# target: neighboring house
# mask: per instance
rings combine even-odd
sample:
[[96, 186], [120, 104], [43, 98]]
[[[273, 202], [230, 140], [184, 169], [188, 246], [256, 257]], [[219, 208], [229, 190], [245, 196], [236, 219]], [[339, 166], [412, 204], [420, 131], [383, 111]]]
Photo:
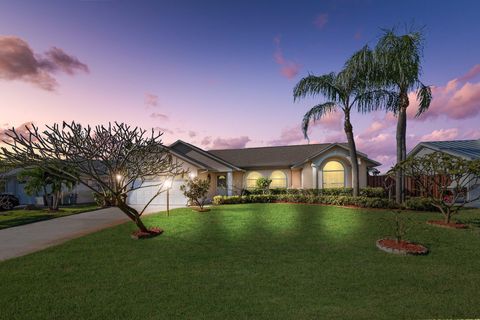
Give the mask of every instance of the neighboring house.
[[[315, 189], [352, 186], [352, 177], [351, 162], [347, 145], [342, 143], [332, 143], [235, 149], [217, 150], [211, 150], [207, 151], [180, 140], [170, 145], [171, 151], [179, 162], [183, 162], [184, 166], [190, 173], [203, 179], [210, 179], [211, 183], [208, 196], [211, 200], [214, 195], [236, 195], [241, 194], [242, 190], [255, 188], [257, 179], [264, 177], [272, 179], [271, 188], [292, 188]], [[182, 177], [176, 177], [169, 193], [169, 202], [172, 207], [185, 206], [187, 200], [179, 189], [184, 182]], [[367, 187], [367, 177], [369, 168], [381, 165], [359, 151], [359, 176], [360, 187]], [[154, 191], [146, 188], [132, 192], [128, 199], [130, 205], [139, 208], [149, 200]], [[162, 194], [153, 201], [147, 211], [155, 211], [164, 208], [166, 201], [166, 195]]]
[[[470, 160], [480, 159], [480, 139], [476, 140], [461, 140], [443, 141], [421, 142], [414, 147], [407, 156], [421, 156], [435, 152], [440, 152]], [[478, 198], [480, 194], [480, 185], [476, 184], [467, 186], [468, 190], [467, 196], [467, 200]], [[480, 207], [480, 201], [476, 201], [469, 204], [469, 206]]]
[[[32, 204], [43, 205], [42, 193], [31, 196], [26, 193], [24, 189], [24, 183], [18, 180], [17, 175], [24, 169], [17, 168], [0, 175], [0, 179], [3, 180], [3, 190], [0, 190], [0, 194], [2, 192], [12, 194], [18, 198], [21, 205]], [[94, 202], [93, 195], [90, 189], [89, 189], [83, 185], [77, 185], [71, 190], [64, 189], [61, 204], [82, 203], [89, 203]]]

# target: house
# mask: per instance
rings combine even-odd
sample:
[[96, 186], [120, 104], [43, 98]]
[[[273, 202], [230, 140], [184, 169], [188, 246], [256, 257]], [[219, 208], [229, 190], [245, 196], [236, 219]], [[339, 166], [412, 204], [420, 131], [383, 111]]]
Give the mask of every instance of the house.
[[[0, 175], [1, 185], [2, 189], [0, 189], [0, 193], [6, 193], [15, 195], [18, 198], [21, 205], [26, 205], [30, 204], [43, 205], [43, 199], [40, 192], [38, 195], [30, 195], [25, 192], [25, 184], [16, 177], [24, 169], [16, 168]], [[63, 196], [61, 200], [61, 204], [86, 203], [94, 202], [93, 195], [90, 189], [83, 185], [78, 184], [71, 190], [67, 190], [66, 187], [63, 191]]]
[[[352, 187], [352, 177], [351, 162], [347, 145], [343, 143], [331, 143], [299, 145], [217, 150], [205, 150], [180, 140], [169, 146], [172, 153], [178, 161], [183, 163], [184, 169], [188, 169], [191, 175], [210, 180], [210, 188], [208, 196], [211, 200], [214, 195], [239, 195], [245, 189], [252, 189], [256, 187], [256, 181], [261, 177], [266, 177], [272, 179], [271, 188], [301, 188], [306, 189], [319, 188]], [[366, 154], [359, 152], [358, 155], [360, 188], [367, 186], [367, 177], [369, 169], [380, 165], [380, 163], [368, 158]], [[187, 200], [180, 191], [180, 187], [184, 182], [182, 177], [176, 177], [169, 192], [169, 203], [172, 207], [185, 206]], [[155, 191], [144, 188], [130, 193], [128, 199], [129, 204], [135, 207], [142, 207], [151, 197]], [[153, 201], [147, 211], [157, 211], [165, 208], [166, 201], [166, 195], [161, 195]]]
[[[469, 160], [473, 160], [480, 159], [480, 139], [476, 140], [461, 140], [441, 141], [421, 142], [412, 149], [408, 155], [409, 157], [414, 156], [423, 156], [430, 153], [439, 152], [463, 158]], [[467, 186], [468, 190], [467, 195], [467, 200], [478, 198], [480, 194], [480, 185], [471, 185]], [[469, 204], [469, 206], [480, 207], [480, 200]]]
[[[330, 143], [286, 146], [248, 148], [237, 149], [215, 150], [207, 151], [186, 142], [180, 140], [168, 146], [175, 159], [193, 176], [210, 180], [209, 200], [216, 195], [240, 195], [244, 189], [252, 189], [256, 187], [256, 181], [261, 177], [266, 177], [272, 179], [271, 188], [296, 188], [309, 189], [343, 187], [352, 187], [352, 173], [348, 147], [343, 143]], [[14, 194], [19, 198], [21, 204], [38, 203], [39, 199], [27, 195], [23, 188], [23, 184], [17, 180], [18, 168], [3, 175], [6, 183], [5, 192]], [[157, 185], [158, 181], [154, 179], [144, 182], [145, 187], [128, 193], [128, 204], [136, 208], [143, 208], [157, 191], [156, 187], [148, 188], [148, 184]], [[180, 186], [184, 184], [184, 177], [179, 176], [174, 179], [168, 194], [169, 203], [171, 207], [184, 207], [188, 201], [180, 190]], [[367, 186], [367, 177], [369, 169], [381, 164], [368, 158], [366, 154], [359, 152], [358, 155], [360, 188]], [[76, 194], [77, 203], [93, 202], [92, 192], [86, 187], [78, 184], [73, 191], [65, 192], [66, 198], [71, 194]], [[147, 212], [164, 210], [167, 202], [167, 196], [165, 192], [154, 199], [148, 207]]]

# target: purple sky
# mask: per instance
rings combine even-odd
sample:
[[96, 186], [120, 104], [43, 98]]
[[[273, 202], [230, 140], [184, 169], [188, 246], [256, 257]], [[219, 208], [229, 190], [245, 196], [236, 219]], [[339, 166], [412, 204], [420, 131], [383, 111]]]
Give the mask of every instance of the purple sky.
[[[181, 138], [206, 149], [306, 143], [299, 128], [302, 115], [317, 101], [309, 100], [293, 103], [292, 88], [299, 79], [309, 73], [320, 74], [339, 70], [347, 57], [367, 43], [374, 46], [382, 28], [412, 24], [425, 27], [426, 44], [424, 55], [423, 82], [434, 86], [431, 110], [419, 119], [410, 119], [408, 126], [408, 147], [412, 148], [420, 140], [435, 140], [480, 138], [480, 44], [478, 40], [480, 1], [396, 1], [297, 1], [288, 3], [247, 1], [236, 2], [210, 1], [141, 2], [113, 1], [30, 1], [14, 2], [0, 2], [0, 130], [32, 122], [40, 126], [66, 120], [73, 120], [93, 124], [121, 121], [147, 128], [161, 128], [165, 133], [164, 139], [167, 144]], [[359, 150], [385, 164], [382, 169], [388, 168], [394, 159], [395, 147], [395, 118], [390, 114], [378, 113], [354, 116], [354, 129]], [[335, 114], [314, 126], [310, 135], [312, 142], [345, 142], [340, 114]], [[415, 113], [415, 99], [412, 100], [411, 114]]]

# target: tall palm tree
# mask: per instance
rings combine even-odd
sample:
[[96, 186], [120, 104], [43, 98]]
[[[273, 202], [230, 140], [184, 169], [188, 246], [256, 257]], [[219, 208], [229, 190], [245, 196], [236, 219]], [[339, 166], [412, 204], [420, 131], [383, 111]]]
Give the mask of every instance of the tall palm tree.
[[[396, 96], [395, 103], [387, 107], [387, 111], [393, 111], [397, 117], [396, 142], [396, 148], [397, 164], [406, 159], [407, 108], [409, 107], [409, 92], [415, 91], [419, 107], [417, 117], [428, 109], [432, 99], [431, 88], [420, 81], [421, 69], [421, 61], [423, 49], [423, 36], [421, 31], [414, 31], [401, 35], [397, 35], [394, 29], [384, 31], [373, 51], [365, 47], [354, 55], [349, 62], [349, 67], [366, 75], [366, 79], [370, 86], [384, 89]], [[404, 187], [405, 181], [403, 172], [399, 170], [396, 174], [396, 203], [402, 203], [405, 197]]]
[[316, 121], [328, 114], [332, 112], [339, 111], [343, 112], [344, 116], [344, 129], [347, 139], [352, 167], [352, 178], [353, 196], [359, 196], [359, 179], [358, 160], [351, 118], [351, 112], [354, 107], [360, 110], [372, 110], [392, 105], [393, 101], [391, 96], [387, 92], [382, 89], [370, 89], [365, 86], [365, 82], [359, 77], [357, 72], [349, 68], [346, 68], [337, 74], [333, 73], [325, 74], [320, 76], [310, 75], [300, 80], [295, 87], [293, 91], [294, 101], [308, 96], [315, 97], [319, 95], [323, 96], [327, 101], [319, 104], [311, 108], [304, 116], [302, 123], [302, 130], [306, 139], [308, 139], [308, 129], [312, 120]]

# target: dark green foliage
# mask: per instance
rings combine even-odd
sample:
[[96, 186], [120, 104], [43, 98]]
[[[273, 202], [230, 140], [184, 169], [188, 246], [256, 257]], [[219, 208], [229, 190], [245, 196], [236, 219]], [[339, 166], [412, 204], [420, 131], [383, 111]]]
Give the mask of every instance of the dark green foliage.
[[210, 179], [201, 179], [195, 176], [195, 178], [187, 180], [185, 184], [180, 187], [180, 188], [183, 193], [189, 200], [190, 204], [199, 206], [198, 207], [202, 210], [206, 201], [206, 197], [210, 187]]
[[350, 195], [323, 195], [301, 194], [288, 194], [276, 195], [271, 194], [267, 195], [230, 196], [215, 196], [213, 199], [213, 203], [217, 205], [224, 204], [258, 203], [285, 202], [297, 203], [320, 204], [343, 206], [353, 206], [375, 208], [395, 208], [397, 207], [394, 202], [384, 198], [354, 197]]
[[380, 187], [365, 187], [367, 188], [362, 188], [360, 191], [360, 195], [366, 197], [379, 197], [381, 198], [386, 197], [386, 193], [384, 188]]
[[417, 197], [412, 197], [407, 199], [404, 203], [404, 207], [409, 210], [428, 211], [440, 211], [434, 205], [433, 207], [431, 200], [427, 198]]
[[260, 177], [256, 182], [257, 189], [261, 191], [264, 195], [265, 194], [269, 192], [269, 188], [272, 181], [271, 179], [264, 177]]

